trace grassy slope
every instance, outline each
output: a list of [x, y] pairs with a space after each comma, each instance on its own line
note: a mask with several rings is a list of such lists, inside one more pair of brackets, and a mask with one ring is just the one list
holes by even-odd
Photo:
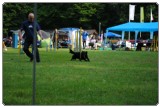
[[[61, 49], [56, 52], [47, 52], [46, 53], [44, 49], [40, 49], [41, 63], [37, 63], [36, 80], [36, 104], [41, 105], [105, 105], [149, 105], [153, 105], [157, 104], [158, 100], [158, 53], [154, 52], [136, 52], [114, 51], [88, 51], [91, 62], [70, 61], [71, 57], [71, 54], [69, 54], [67, 49]], [[28, 105], [32, 104], [32, 69], [33, 63], [30, 63], [28, 58], [23, 54], [19, 56], [16, 49], [9, 49], [9, 51], [3, 53], [3, 103], [7, 105]]]

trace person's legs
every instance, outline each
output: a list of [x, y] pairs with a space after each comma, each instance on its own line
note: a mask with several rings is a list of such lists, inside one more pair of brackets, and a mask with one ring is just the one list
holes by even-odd
[[[38, 49], [37, 44], [35, 48], [36, 48], [36, 61], [39, 62], [40, 62], [40, 58]], [[32, 52], [34, 53], [34, 46], [32, 46]], [[33, 54], [33, 55], [34, 55], [35, 54]]]
[[97, 47], [98, 43], [95, 43], [95, 48], [97, 51]]
[[84, 39], [83, 41], [83, 50], [84, 48]]
[[84, 39], [83, 41], [83, 49], [85, 49], [86, 45], [86, 41]]
[[37, 46], [36, 47], [36, 61], [39, 62], [40, 62], [40, 58], [39, 53]]
[[29, 51], [29, 47], [32, 43], [32, 41], [25, 40], [23, 49], [26, 54], [30, 59], [31, 62], [33, 59], [33, 54]]
[[84, 49], [86, 46], [86, 39], [84, 42]]

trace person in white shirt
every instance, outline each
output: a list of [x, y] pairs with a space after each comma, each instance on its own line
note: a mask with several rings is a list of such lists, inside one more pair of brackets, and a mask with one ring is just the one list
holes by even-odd
[[120, 48], [123, 42], [120, 38], [116, 44], [116, 47], [119, 48]]
[[101, 47], [102, 44], [101, 37], [98, 37], [97, 42], [95, 44], [95, 48], [97, 51], [98, 47]]
[[94, 36], [90, 39], [89, 47], [90, 45], [91, 47], [92, 50], [95, 46], [96, 40]]

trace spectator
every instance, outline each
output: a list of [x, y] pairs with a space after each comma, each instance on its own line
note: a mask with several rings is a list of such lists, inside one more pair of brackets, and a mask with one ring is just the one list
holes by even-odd
[[123, 41], [120, 39], [117, 40], [119, 41], [115, 44], [112, 43], [111, 48], [112, 46], [112, 50], [115, 50], [115, 48], [121, 48]]
[[8, 40], [11, 47], [12, 47], [12, 36], [10, 36]]
[[100, 48], [102, 45], [101, 37], [98, 37], [98, 38], [95, 44], [95, 49], [97, 50], [99, 46]]
[[118, 48], [120, 48], [123, 42], [121, 39], [118, 39], [118, 43], [117, 41], [116, 46]]
[[96, 40], [94, 36], [93, 36], [90, 41], [89, 45], [89, 47], [90, 45], [92, 50], [95, 46]]
[[85, 31], [82, 33], [83, 45], [83, 49], [85, 49], [86, 45], [86, 40], [88, 35], [87, 31]]
[[7, 48], [3, 40], [2, 44], [3, 50], [7, 51]]

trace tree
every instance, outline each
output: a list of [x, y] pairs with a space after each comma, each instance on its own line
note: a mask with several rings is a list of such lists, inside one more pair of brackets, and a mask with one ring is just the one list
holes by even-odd
[[3, 34], [7, 35], [7, 32], [10, 30], [15, 30], [19, 29], [20, 25], [23, 20], [26, 20], [28, 12], [31, 11], [33, 12], [33, 4], [29, 4], [15, 3], [6, 3], [4, 4], [3, 5]]
[[[99, 22], [102, 22], [101, 26], [103, 31], [105, 31], [107, 27], [109, 27], [127, 22], [128, 22], [129, 12], [129, 3], [38, 3], [37, 6], [37, 20], [40, 24], [41, 28], [44, 30], [52, 30], [56, 28], [69, 27], [81, 27], [84, 29], [96, 29], [98, 30], [99, 25], [98, 27]], [[18, 30], [22, 22], [23, 21], [27, 19], [27, 16], [29, 12], [33, 12], [34, 7], [34, 3], [7, 3], [3, 4], [3, 33], [6, 34], [9, 30], [13, 29]], [[153, 15], [154, 17], [154, 21], [158, 21], [158, 5], [155, 3], [131, 3], [135, 5], [136, 5], [135, 18], [134, 22], [139, 22], [140, 20], [140, 7], [143, 6], [145, 11], [145, 22], [149, 22], [150, 18], [150, 9], [152, 8]]]

